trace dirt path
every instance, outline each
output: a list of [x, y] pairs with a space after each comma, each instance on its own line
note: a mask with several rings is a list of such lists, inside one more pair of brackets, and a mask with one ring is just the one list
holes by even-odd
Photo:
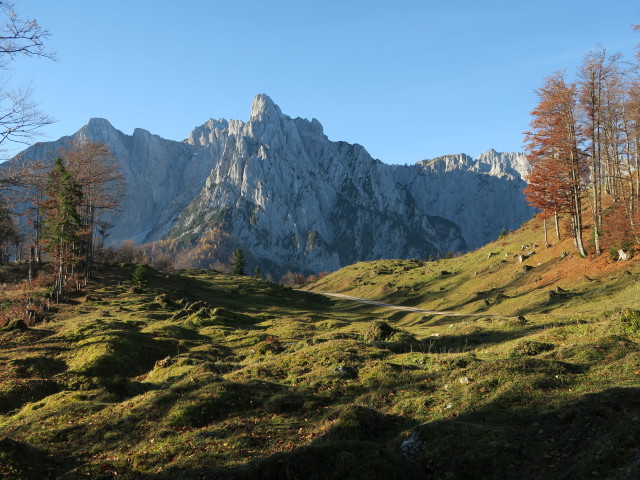
[[493, 317], [510, 318], [500, 315], [467, 313], [451, 311], [443, 311], [423, 309], [413, 307], [391, 304], [359, 298], [337, 293], [318, 291], [311, 291], [309, 292], [356, 302], [378, 306], [391, 309], [436, 315], [441, 315], [459, 317]]

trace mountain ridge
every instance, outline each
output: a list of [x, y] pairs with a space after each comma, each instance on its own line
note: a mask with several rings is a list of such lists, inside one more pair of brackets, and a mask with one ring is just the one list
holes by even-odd
[[497, 237], [501, 229], [515, 229], [533, 214], [521, 195], [526, 160], [522, 154], [503, 154], [490, 150], [475, 160], [465, 155], [439, 157], [407, 166], [386, 164], [371, 157], [363, 146], [328, 139], [319, 120], [288, 117], [265, 93], [254, 97], [248, 121], [211, 119], [193, 129], [185, 141], [167, 140], [139, 127], [129, 136], [118, 130], [106, 119], [93, 118], [74, 135], [26, 149], [21, 156], [35, 160], [54, 156], [59, 148], [68, 146], [72, 139], [106, 142], [122, 168], [126, 183], [120, 212], [113, 216], [109, 242], [115, 244], [131, 237], [141, 244], [179, 236], [192, 242], [212, 228], [223, 228], [246, 253], [251, 267], [257, 265], [278, 275], [287, 270], [309, 272], [332, 270], [356, 261], [383, 258], [424, 258], [475, 248]]

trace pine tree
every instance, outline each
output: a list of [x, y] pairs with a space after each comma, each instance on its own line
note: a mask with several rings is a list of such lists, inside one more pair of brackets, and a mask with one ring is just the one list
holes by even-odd
[[233, 251], [231, 265], [233, 273], [237, 275], [245, 275], [244, 271], [246, 264], [243, 250], [238, 248]]
[[261, 279], [262, 277], [261, 270], [259, 266], [257, 265], [255, 268], [253, 276], [258, 279]]

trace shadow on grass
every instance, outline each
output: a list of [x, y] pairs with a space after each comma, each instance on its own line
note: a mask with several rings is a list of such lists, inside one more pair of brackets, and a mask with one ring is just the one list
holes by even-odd
[[421, 425], [416, 431], [419, 444], [416, 455], [408, 460], [400, 451], [399, 426], [407, 427], [407, 419], [384, 415], [364, 407], [345, 407], [332, 428], [309, 445], [274, 454], [234, 468], [215, 468], [166, 471], [163, 475], [140, 477], [146, 479], [193, 478], [284, 480], [304, 479], [428, 479], [445, 478], [468, 479], [494, 478], [509, 479], [568, 479], [589, 478], [636, 479], [640, 473], [640, 433], [635, 424], [640, 412], [640, 388], [615, 388], [596, 393], [586, 394], [558, 405], [529, 402], [518, 393], [507, 392], [481, 408], [458, 416], [453, 411], [451, 418]]
[[31, 480], [51, 478], [52, 472], [62, 470], [70, 470], [77, 463], [71, 458], [66, 458], [58, 455], [54, 456], [44, 450], [10, 438], [5, 437], [0, 440], [0, 477], [6, 479], [27, 479]]
[[590, 393], [554, 406], [541, 402], [532, 405], [520, 392], [506, 392], [489, 404], [469, 413], [424, 425], [420, 429], [420, 438], [424, 444], [424, 458], [429, 460], [431, 478], [493, 478], [516, 479], [541, 478], [552, 479], [605, 478], [631, 479], [640, 477], [640, 464], [638, 460], [640, 436], [636, 420], [640, 414], [640, 388], [614, 388], [597, 393]]
[[[215, 457], [200, 467], [166, 464], [163, 473], [153, 474], [119, 468], [119, 477], [150, 480], [179, 479], [255, 479], [266, 480], [401, 479], [405, 480], [446, 478], [467, 479], [495, 478], [520, 480], [544, 478], [550, 479], [606, 478], [626, 480], [636, 479], [640, 473], [640, 432], [637, 427], [637, 419], [640, 415], [640, 388], [613, 388], [595, 393], [589, 393], [550, 404], [542, 398], [531, 398], [521, 391], [506, 391], [482, 407], [460, 414], [452, 409], [450, 418], [424, 424], [415, 429], [417, 444], [414, 457], [406, 458], [401, 452], [402, 432], [415, 425], [410, 418], [382, 414], [370, 408], [350, 405], [337, 409], [331, 428], [307, 445], [274, 454], [234, 467], [215, 466]], [[113, 469], [107, 461], [83, 469], [70, 460], [7, 438], [0, 440], [0, 468], [13, 468], [24, 479], [46, 478], [52, 471], [66, 478], [79, 478], [83, 471], [94, 473], [94, 478], [108, 478]], [[125, 420], [117, 424], [118, 430], [131, 428], [131, 423]]]
[[[527, 336], [535, 332], [550, 328], [550, 325], [529, 325], [522, 328], [510, 330], [492, 330], [483, 328], [469, 333], [450, 335], [445, 334], [437, 337], [429, 337], [421, 341], [422, 349], [431, 353], [443, 353], [471, 351], [481, 346], [485, 348]], [[574, 325], [576, 321], [553, 322], [553, 328], [569, 325]]]

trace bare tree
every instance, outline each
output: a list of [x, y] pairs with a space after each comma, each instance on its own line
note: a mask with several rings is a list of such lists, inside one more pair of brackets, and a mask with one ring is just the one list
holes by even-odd
[[[10, 142], [28, 144], [38, 129], [54, 122], [52, 118], [41, 111], [37, 102], [33, 97], [33, 91], [30, 85], [15, 88], [10, 86], [8, 80], [12, 62], [22, 56], [55, 59], [55, 53], [46, 49], [45, 42], [51, 34], [35, 20], [21, 17], [16, 13], [11, 2], [0, 0], [0, 152]], [[2, 165], [0, 169], [0, 201], [6, 202], [7, 191], [17, 187], [28, 187], [30, 167], [20, 164], [20, 160], [16, 160], [12, 165]]]
[[83, 224], [87, 229], [86, 240], [82, 249], [85, 260], [81, 265], [87, 278], [91, 276], [91, 270], [94, 259], [94, 252], [97, 235], [101, 227], [105, 225], [101, 220], [102, 214], [116, 209], [124, 183], [124, 177], [120, 171], [120, 167], [106, 144], [100, 142], [82, 141], [73, 141], [69, 149], [60, 151], [60, 156], [65, 159], [68, 168], [75, 180], [81, 186], [83, 202], [79, 211]]
[[610, 192], [617, 192], [614, 180], [614, 168], [617, 158], [616, 152], [611, 145], [615, 132], [615, 116], [611, 114], [615, 109], [616, 100], [615, 91], [619, 86], [621, 73], [619, 66], [620, 54], [608, 55], [603, 47], [586, 55], [578, 74], [579, 80], [579, 99], [585, 132], [588, 136], [588, 144], [586, 149], [590, 172], [590, 194], [589, 198], [593, 217], [593, 227], [594, 243], [596, 254], [601, 254], [600, 237], [603, 226], [603, 208], [602, 203], [603, 185]]
[[31, 86], [23, 86], [16, 89], [8, 85], [7, 72], [11, 70], [12, 62], [21, 56], [55, 59], [55, 53], [46, 49], [45, 42], [51, 34], [35, 20], [21, 17], [15, 12], [13, 3], [5, 1], [0, 1], [0, 16], [3, 22], [0, 26], [0, 69], [6, 73], [0, 80], [0, 144], [7, 141], [28, 144], [38, 129], [54, 122], [52, 118], [42, 112], [33, 97], [33, 91]]

